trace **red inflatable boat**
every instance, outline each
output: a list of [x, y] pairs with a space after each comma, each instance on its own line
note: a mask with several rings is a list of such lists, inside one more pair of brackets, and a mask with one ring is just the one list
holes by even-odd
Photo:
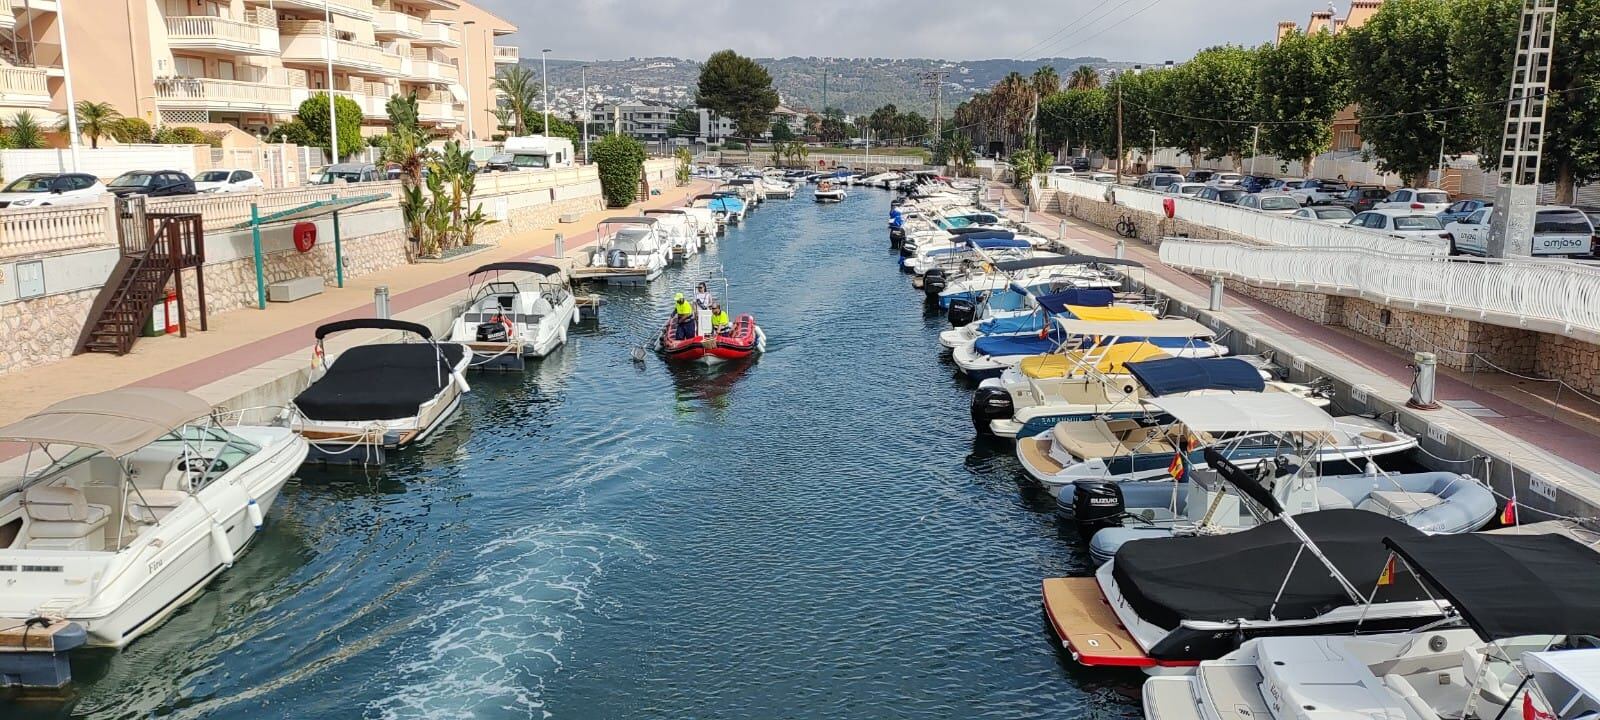
[[[730, 360], [746, 358], [765, 349], [765, 336], [751, 314], [741, 314], [733, 320], [731, 329], [721, 334], [698, 334], [678, 340], [678, 320], [676, 314], [670, 317], [663, 331], [659, 344], [659, 351], [670, 362], [703, 362], [709, 364]], [[696, 327], [697, 331], [710, 330], [707, 322], [705, 327]]]

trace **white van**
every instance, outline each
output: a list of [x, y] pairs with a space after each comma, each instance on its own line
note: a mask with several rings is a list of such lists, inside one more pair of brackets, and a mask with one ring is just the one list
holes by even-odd
[[500, 156], [509, 155], [509, 168], [514, 170], [570, 167], [574, 165], [575, 157], [574, 147], [570, 140], [560, 137], [548, 137], [541, 135], [532, 135], [506, 138]]

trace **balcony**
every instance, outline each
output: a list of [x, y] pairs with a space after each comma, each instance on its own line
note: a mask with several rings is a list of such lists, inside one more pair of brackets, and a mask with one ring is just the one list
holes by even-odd
[[12, 31], [16, 26], [16, 18], [14, 14], [14, 5], [16, 0], [0, 0], [0, 30]]
[[284, 113], [293, 111], [297, 105], [290, 87], [285, 85], [204, 78], [171, 77], [156, 79], [156, 101], [164, 109], [182, 109], [225, 112], [230, 111]]
[[412, 46], [435, 46], [460, 47], [462, 40], [462, 35], [460, 30], [452, 26], [434, 22], [424, 22], [422, 26], [421, 37], [412, 41]]
[[379, 10], [375, 12], [374, 29], [375, 34], [381, 37], [416, 39], [423, 37], [423, 21], [418, 17], [390, 10]]
[[278, 37], [276, 28], [226, 18], [207, 16], [178, 16], [165, 18], [169, 45], [173, 49], [214, 52], [236, 55], [278, 55]]
[[465, 116], [464, 106], [462, 104], [445, 101], [419, 99], [418, 106], [419, 119], [425, 122], [444, 124], [454, 124], [464, 122]]
[[[362, 108], [363, 120], [387, 119], [387, 97], [341, 90], [334, 92], [337, 96], [350, 99]], [[313, 96], [325, 94], [326, 90], [298, 87], [293, 87], [290, 94], [293, 105], [297, 107], [303, 101]]]
[[[273, 5], [276, 10], [293, 9], [315, 13], [320, 16], [326, 10], [332, 13], [365, 21], [374, 21], [374, 10], [370, 0], [275, 0]], [[250, 0], [259, 3], [263, 0]]]
[[458, 69], [454, 65], [437, 58], [421, 58], [413, 57], [410, 63], [410, 69], [407, 79], [415, 82], [454, 83], [458, 81], [459, 77]]
[[[298, 21], [280, 20], [282, 55], [284, 63], [310, 63], [323, 64], [331, 60], [336, 67], [371, 75], [397, 77], [401, 76], [402, 56], [377, 46], [360, 44], [346, 40], [324, 37], [322, 21]], [[329, 57], [331, 45], [333, 57]]]
[[508, 46], [496, 45], [493, 49], [493, 59], [496, 64], [516, 64], [520, 59], [520, 51], [518, 47], [514, 46]]
[[0, 106], [9, 107], [44, 108], [49, 106], [51, 97], [47, 85], [47, 70], [40, 68], [0, 66]]

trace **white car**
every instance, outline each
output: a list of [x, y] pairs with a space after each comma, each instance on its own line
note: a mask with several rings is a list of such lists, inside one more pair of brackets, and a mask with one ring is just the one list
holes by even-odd
[[1117, 175], [1110, 173], [1097, 172], [1089, 175], [1088, 179], [1093, 182], [1102, 183], [1113, 184], [1117, 182]]
[[1183, 182], [1170, 184], [1165, 191], [1167, 195], [1195, 196], [1208, 186], [1206, 183]]
[[1447, 248], [1449, 239], [1437, 217], [1433, 214], [1407, 209], [1377, 209], [1360, 213], [1350, 220], [1347, 225], [1366, 228], [1396, 237], [1425, 241], [1441, 250]]
[[1322, 206], [1307, 206], [1296, 211], [1292, 217], [1334, 224], [1347, 224], [1356, 214], [1346, 207], [1330, 205]]
[[1447, 210], [1451, 203], [1449, 195], [1446, 191], [1430, 188], [1403, 188], [1393, 192], [1383, 201], [1374, 205], [1374, 209], [1407, 209], [1436, 215]]
[[1216, 172], [1205, 183], [1215, 186], [1226, 185], [1237, 185], [1243, 182], [1244, 177], [1242, 174], [1233, 172]]
[[1075, 173], [1071, 165], [1056, 165], [1051, 168], [1050, 175], [1060, 177], [1072, 177]]
[[201, 173], [194, 178], [197, 193], [208, 194], [251, 191], [264, 188], [264, 184], [260, 178], [250, 170], [238, 169], [213, 169]]
[[1241, 207], [1253, 209], [1265, 213], [1287, 215], [1293, 214], [1301, 209], [1301, 203], [1291, 195], [1280, 193], [1264, 193], [1248, 194], [1240, 198], [1236, 204]]
[[[1581, 211], [1570, 207], [1559, 206], [1537, 208], [1530, 252], [1535, 257], [1589, 256], [1593, 252], [1596, 232], [1588, 217]], [[1451, 255], [1464, 254], [1487, 256], [1491, 221], [1493, 207], [1482, 207], [1464, 218], [1445, 226]]]
[[1343, 197], [1350, 188], [1343, 182], [1312, 179], [1295, 179], [1285, 183], [1283, 190], [1294, 197], [1302, 205], [1311, 205], [1331, 203]]
[[0, 208], [24, 208], [86, 204], [99, 201], [108, 191], [105, 185], [92, 175], [80, 173], [36, 173], [26, 175], [13, 181], [0, 190]]

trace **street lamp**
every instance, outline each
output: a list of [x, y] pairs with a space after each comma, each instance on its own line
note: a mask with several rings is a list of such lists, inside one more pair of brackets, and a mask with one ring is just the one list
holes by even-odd
[[63, 83], [66, 97], [66, 109], [70, 135], [69, 139], [72, 168], [74, 172], [79, 172], [79, 129], [75, 104], [68, 50], [67, 31], [68, 26], [65, 16], [65, 8], [58, 5], [57, 12], [58, 31], [61, 43], [62, 68], [64, 79]]
[[547, 48], [541, 50], [541, 65], [543, 97], [544, 127], [544, 136], [549, 137], [549, 81], [546, 60], [546, 56], [551, 50]]
[[467, 131], [467, 141], [469, 151], [474, 149], [475, 123], [475, 117], [473, 112], [470, 61], [471, 54], [470, 49], [470, 41], [471, 27], [477, 23], [473, 20], [464, 20], [463, 46], [464, 70], [467, 81], [466, 89]]
[[582, 129], [583, 156], [585, 163], [589, 162], [589, 137], [588, 126], [590, 122], [592, 113], [588, 103], [588, 89], [586, 73], [589, 65], [585, 64], [580, 69], [581, 74], [582, 94], [580, 103], [583, 124]]
[[332, 26], [331, 17], [331, 10], [328, 0], [324, 0], [325, 19], [324, 24], [324, 46], [326, 54], [326, 88], [329, 100], [330, 130], [330, 165], [337, 164], [339, 160], [338, 147], [338, 131], [336, 111], [336, 99], [334, 91], [333, 57], [336, 49], [331, 33]]

